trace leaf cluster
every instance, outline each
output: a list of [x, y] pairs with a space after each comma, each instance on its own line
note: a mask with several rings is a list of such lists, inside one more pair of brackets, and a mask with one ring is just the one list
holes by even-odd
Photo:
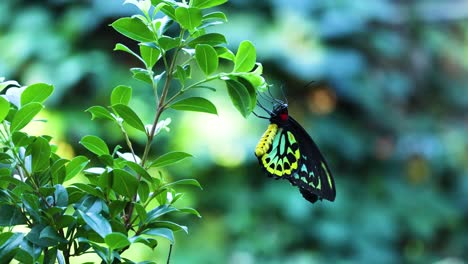
[[[255, 48], [252, 43], [245, 41], [240, 44], [236, 53], [228, 50], [225, 36], [218, 33], [207, 33], [206, 29], [227, 21], [226, 15], [220, 11], [208, 12], [209, 8], [222, 4], [227, 0], [197, 0], [177, 2], [172, 0], [128, 0], [124, 3], [135, 5], [142, 13], [129, 17], [120, 18], [111, 25], [116, 31], [137, 42], [139, 50], [135, 51], [120, 43], [116, 44], [115, 50], [127, 52], [141, 62], [141, 67], [130, 68], [133, 78], [143, 82], [153, 91], [155, 109], [152, 122], [146, 122], [131, 106], [133, 87], [120, 85], [113, 89], [107, 106], [93, 106], [87, 109], [93, 120], [113, 123], [125, 142], [124, 146], [111, 147], [102, 139], [91, 134], [81, 138], [80, 143], [91, 155], [65, 159], [56, 153], [57, 148], [49, 135], [32, 136], [25, 132], [24, 128], [35, 119], [44, 106], [44, 102], [53, 93], [53, 86], [41, 82], [22, 88], [17, 82], [0, 80], [0, 90], [5, 90], [0, 100], [0, 210], [0, 259], [7, 262], [14, 259], [23, 263], [70, 263], [70, 258], [88, 253], [95, 253], [103, 263], [136, 263], [132, 260], [126, 259], [121, 255], [134, 244], [141, 243], [152, 249], [157, 247], [159, 238], [165, 238], [174, 244], [174, 232], [181, 231], [188, 233], [188, 227], [170, 220], [170, 216], [177, 212], [201, 216], [195, 209], [179, 207], [175, 204], [184, 195], [175, 189], [182, 184], [201, 188], [199, 181], [192, 179], [168, 180], [160, 168], [175, 164], [193, 155], [180, 151], [156, 155], [158, 145], [154, 144], [156, 136], [169, 126], [171, 119], [161, 119], [162, 113], [168, 109], [218, 114], [215, 105], [204, 97], [185, 95], [194, 88], [205, 88], [216, 91], [208, 84], [216, 79], [225, 82], [232, 103], [243, 116], [248, 116], [255, 106], [257, 90], [265, 89], [267, 85], [262, 76], [262, 65], [256, 62]], [[147, 144], [141, 154], [134, 150], [129, 130], [134, 130], [145, 135]], [[221, 61], [231, 64], [231, 72], [219, 72]], [[179, 33], [176, 37], [167, 33], [171, 27]], [[193, 77], [194, 68], [202, 73], [202, 77]], [[18, 224], [27, 227], [20, 231], [13, 228]]]
[[[183, 2], [167, 1], [149, 1], [136, 1], [125, 1], [137, 6], [144, 14], [121, 18], [111, 24], [114, 29], [125, 36], [138, 42], [139, 51], [135, 52], [123, 44], [117, 43], [114, 50], [122, 51], [130, 54], [136, 58], [142, 63], [142, 67], [131, 69], [134, 78], [147, 83], [152, 86], [157, 98], [161, 96], [164, 102], [158, 106], [165, 108], [172, 108], [177, 110], [196, 111], [217, 114], [216, 107], [207, 99], [198, 97], [178, 98], [184, 93], [195, 88], [206, 88], [214, 90], [206, 84], [217, 79], [225, 82], [232, 103], [245, 118], [252, 112], [255, 106], [257, 90], [263, 91], [267, 88], [267, 84], [262, 76], [262, 65], [256, 62], [256, 51], [254, 45], [248, 41], [241, 42], [235, 54], [226, 47], [227, 41], [224, 35], [217, 33], [208, 33], [207, 28], [227, 22], [227, 16], [221, 11], [207, 12], [208, 8], [222, 4], [227, 1], [213, 0]], [[165, 88], [173, 79], [178, 86], [171, 98], [166, 98]], [[231, 72], [219, 72], [219, 66], [222, 62], [233, 65]], [[205, 75], [201, 78], [195, 80], [192, 74], [195, 66]], [[177, 27], [179, 36], [169, 36], [168, 31], [172, 27]], [[162, 65], [166, 70], [158, 74], [153, 73], [158, 64]], [[158, 13], [163, 13], [163, 17], [156, 19]]]

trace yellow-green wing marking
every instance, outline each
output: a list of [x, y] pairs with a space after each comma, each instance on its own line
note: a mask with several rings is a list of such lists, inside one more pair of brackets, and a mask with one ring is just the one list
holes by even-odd
[[[279, 128], [270, 142], [269, 140], [272, 134], [267, 128], [267, 130], [257, 146], [256, 151], [257, 156], [262, 167], [268, 172], [269, 176], [280, 177], [289, 176], [299, 167], [298, 161], [300, 157], [300, 153], [298, 144], [293, 134], [289, 131]], [[263, 142], [269, 142], [267, 150], [265, 153], [258, 150], [266, 149], [262, 146]], [[265, 135], [268, 139], [264, 140]]]

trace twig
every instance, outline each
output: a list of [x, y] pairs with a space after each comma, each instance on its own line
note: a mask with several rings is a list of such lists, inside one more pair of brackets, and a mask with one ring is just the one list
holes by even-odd
[[169, 249], [169, 251], [167, 261], [167, 262], [165, 263], [170, 264], [170, 259], [172, 251], [173, 244], [171, 242]]

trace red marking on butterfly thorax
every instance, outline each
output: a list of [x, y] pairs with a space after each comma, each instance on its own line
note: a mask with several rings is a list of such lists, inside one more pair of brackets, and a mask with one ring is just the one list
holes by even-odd
[[282, 122], [286, 122], [288, 119], [288, 113], [286, 112], [282, 113], [281, 114], [280, 112], [279, 117]]

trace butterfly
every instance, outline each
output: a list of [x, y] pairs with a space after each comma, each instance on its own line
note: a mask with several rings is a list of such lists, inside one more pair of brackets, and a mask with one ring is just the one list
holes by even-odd
[[269, 119], [270, 123], [260, 140], [255, 149], [255, 154], [262, 168], [266, 171], [267, 175], [276, 179], [288, 179], [293, 186], [297, 186], [304, 198], [312, 203], [324, 199], [334, 201], [336, 194], [334, 179], [326, 162], [323, 156], [310, 136], [300, 124], [288, 114], [288, 104], [277, 99], [273, 99], [274, 106], [272, 112], [258, 102], [256, 103], [271, 116], [267, 117], [260, 116], [254, 113], [257, 117]]

